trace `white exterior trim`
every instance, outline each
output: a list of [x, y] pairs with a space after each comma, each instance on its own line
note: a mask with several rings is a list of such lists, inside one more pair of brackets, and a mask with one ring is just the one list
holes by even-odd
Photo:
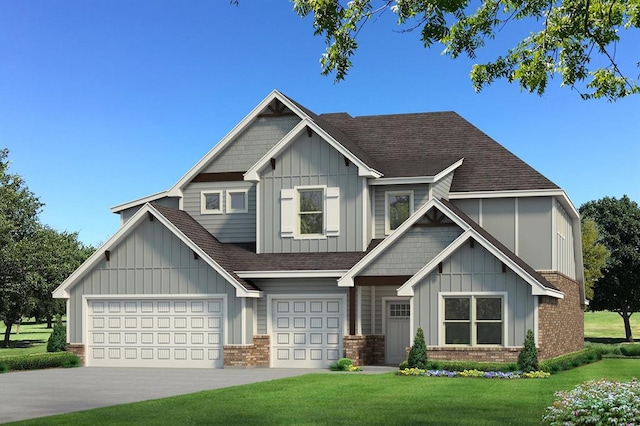
[[347, 272], [346, 270], [278, 270], [276, 271], [236, 271], [236, 273], [239, 277], [244, 279], [273, 278], [339, 278]]
[[260, 254], [262, 252], [261, 247], [262, 242], [261, 233], [261, 222], [262, 214], [260, 214], [262, 206], [261, 205], [260, 186], [260, 182], [257, 182], [255, 186], [256, 196], [256, 254]]
[[370, 180], [369, 185], [375, 186], [380, 185], [391, 185], [414, 184], [430, 184], [435, 183], [462, 165], [464, 158], [460, 159], [437, 174], [433, 176], [400, 177], [388, 178], [381, 178]]
[[135, 207], [145, 203], [149, 203], [168, 196], [168, 191], [162, 191], [140, 198], [121, 204], [111, 207], [110, 209], [112, 213], [118, 213], [129, 208]]
[[356, 335], [362, 335], [362, 287], [356, 287], [355, 291], [356, 297]]
[[[226, 197], [225, 214], [248, 213], [248, 195], [249, 189], [227, 189], [226, 192]], [[244, 198], [244, 208], [240, 209], [232, 209], [231, 195], [232, 193], [239, 194], [243, 194]]]
[[[223, 205], [224, 200], [223, 195], [224, 191], [220, 190], [208, 190], [204, 191], [201, 191], [200, 196], [200, 215], [224, 214]], [[219, 200], [219, 209], [207, 209], [206, 204], [206, 195], [212, 195], [217, 193]]]

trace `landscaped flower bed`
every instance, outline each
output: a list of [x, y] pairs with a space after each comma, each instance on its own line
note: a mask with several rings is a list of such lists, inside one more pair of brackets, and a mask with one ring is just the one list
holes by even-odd
[[395, 375], [406, 376], [417, 376], [440, 377], [461, 377], [482, 378], [505, 379], [534, 378], [548, 378], [550, 374], [543, 371], [521, 372], [509, 372], [491, 371], [469, 370], [458, 371], [438, 370], [426, 370], [414, 368], [408, 368], [406, 369], [398, 370]]

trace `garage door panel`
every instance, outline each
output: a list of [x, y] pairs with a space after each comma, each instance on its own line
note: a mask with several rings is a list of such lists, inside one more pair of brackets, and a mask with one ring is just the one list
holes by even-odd
[[222, 367], [222, 324], [223, 300], [132, 300], [88, 301], [88, 320], [88, 365], [99, 366], [197, 367]]
[[271, 300], [272, 312], [271, 323], [272, 331], [272, 366], [288, 368], [324, 368], [337, 360], [342, 352], [342, 336], [343, 320], [341, 308], [344, 303], [342, 299], [317, 297], [306, 300], [280, 298]]

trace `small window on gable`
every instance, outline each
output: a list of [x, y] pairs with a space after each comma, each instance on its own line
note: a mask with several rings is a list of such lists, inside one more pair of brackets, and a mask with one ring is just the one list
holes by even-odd
[[218, 214], [222, 213], [222, 191], [210, 191], [206, 192], [201, 192], [201, 214]]
[[244, 190], [227, 190], [226, 211], [228, 213], [244, 213], [248, 212], [248, 191]]
[[399, 227], [413, 212], [413, 191], [394, 191], [385, 193], [385, 233], [388, 234]]

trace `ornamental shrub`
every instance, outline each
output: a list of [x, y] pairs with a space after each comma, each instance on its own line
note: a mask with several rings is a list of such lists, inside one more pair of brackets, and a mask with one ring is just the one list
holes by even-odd
[[427, 361], [427, 349], [423, 331], [420, 326], [417, 331], [413, 346], [411, 347], [408, 358], [408, 364], [410, 368], [426, 369]]
[[540, 370], [555, 373], [560, 371], [569, 370], [582, 365], [591, 363], [600, 360], [602, 357], [599, 351], [595, 349], [584, 349], [579, 351], [553, 358], [545, 360], [540, 363]]
[[49, 337], [47, 344], [47, 352], [61, 352], [66, 350], [66, 327], [63, 325], [61, 317], [58, 315], [51, 334]]
[[524, 342], [524, 346], [519, 355], [517, 360], [519, 369], [524, 372], [534, 371], [538, 370], [538, 366], [537, 349], [535, 345], [535, 340], [533, 332], [531, 329], [529, 329]]
[[629, 357], [633, 357], [640, 356], [640, 345], [621, 345], [620, 347], [620, 351], [622, 355]]
[[427, 370], [439, 370], [456, 371], [473, 370], [501, 372], [513, 372], [518, 371], [518, 365], [515, 363], [480, 362], [473, 361], [427, 361]]
[[26, 355], [8, 356], [0, 358], [0, 365], [6, 365], [9, 371], [26, 370], [31, 370], [51, 368], [70, 367], [75, 367], [80, 365], [80, 360], [76, 355], [68, 352], [58, 352], [56, 353], [47, 353]]
[[640, 424], [640, 383], [634, 378], [631, 382], [625, 383], [603, 380], [586, 382], [569, 391], [556, 392], [556, 399], [551, 407], [547, 407], [541, 423], [549, 425], [563, 425], [567, 424], [576, 425], [627, 424]]
[[342, 358], [330, 365], [330, 370], [333, 371], [351, 371], [350, 369], [353, 365], [353, 363], [351, 359], [347, 358]]

